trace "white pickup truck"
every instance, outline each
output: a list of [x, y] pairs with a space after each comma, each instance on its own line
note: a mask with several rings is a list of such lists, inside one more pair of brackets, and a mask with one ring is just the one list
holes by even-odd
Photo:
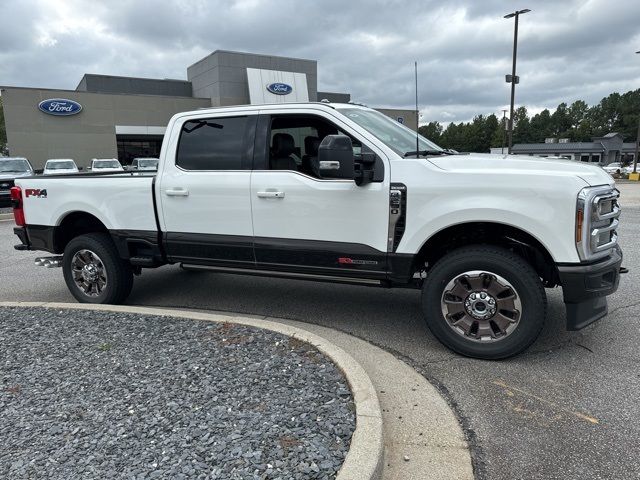
[[167, 264], [182, 264], [185, 268], [369, 285], [422, 289], [423, 316], [434, 335], [452, 350], [468, 356], [491, 359], [503, 358], [522, 352], [536, 339], [546, 318], [546, 288], [562, 286], [569, 330], [577, 330], [608, 314], [606, 296], [617, 290], [622, 256], [617, 240], [619, 194], [611, 177], [600, 168], [567, 161], [512, 156], [452, 154], [374, 110], [350, 104], [305, 103], [214, 108], [176, 114], [168, 123], [157, 173], [81, 174], [17, 179], [12, 193], [20, 250], [44, 250], [56, 256], [36, 259], [40, 265], [61, 266], [70, 292], [81, 302], [122, 303], [131, 291], [134, 275]]

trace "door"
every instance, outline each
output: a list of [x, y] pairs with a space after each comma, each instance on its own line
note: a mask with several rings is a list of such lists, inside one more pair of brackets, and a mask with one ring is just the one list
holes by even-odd
[[168, 141], [168, 153], [159, 178], [160, 184], [156, 192], [162, 207], [162, 230], [167, 233], [165, 240], [167, 255], [171, 261], [210, 265], [237, 266], [254, 266], [252, 219], [251, 214], [250, 181], [253, 146], [257, 116], [243, 113], [234, 115], [210, 117], [190, 116], [180, 120], [173, 130], [180, 132]]
[[389, 222], [389, 167], [385, 166], [384, 180], [358, 187], [352, 179], [322, 178], [314, 173], [311, 160], [317, 157], [319, 144], [326, 135], [343, 133], [351, 136], [356, 154], [361, 147], [361, 141], [336, 119], [318, 113], [302, 114], [261, 115], [258, 124], [251, 187], [256, 262], [260, 268], [324, 275], [349, 276], [360, 278], [384, 278], [386, 273], [386, 257]]

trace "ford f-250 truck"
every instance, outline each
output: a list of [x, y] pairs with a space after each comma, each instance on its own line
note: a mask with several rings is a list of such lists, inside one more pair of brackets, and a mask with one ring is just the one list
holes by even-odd
[[178, 263], [190, 269], [421, 289], [423, 314], [432, 333], [452, 350], [471, 357], [498, 359], [519, 353], [534, 341], [544, 325], [547, 300], [544, 287], [562, 286], [569, 330], [579, 329], [607, 314], [607, 296], [617, 290], [622, 254], [617, 242], [619, 195], [610, 176], [599, 168], [575, 162], [483, 154], [454, 155], [374, 110], [351, 104], [304, 103], [216, 108], [176, 114], [169, 122], [163, 144], [157, 174], [80, 174], [18, 179], [12, 193], [20, 250], [44, 250], [57, 256], [36, 259], [39, 265], [60, 266], [71, 293], [81, 302], [122, 303], [131, 291], [134, 276], [144, 269]]

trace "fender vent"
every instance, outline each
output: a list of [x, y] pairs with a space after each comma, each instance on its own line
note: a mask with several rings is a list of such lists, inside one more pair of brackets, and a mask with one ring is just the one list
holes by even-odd
[[407, 186], [401, 183], [392, 183], [390, 187], [389, 208], [389, 221], [388, 252], [395, 252], [404, 234], [406, 225], [407, 195]]

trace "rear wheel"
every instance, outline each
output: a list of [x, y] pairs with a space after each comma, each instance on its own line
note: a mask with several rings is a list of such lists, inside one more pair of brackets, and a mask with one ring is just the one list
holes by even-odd
[[63, 270], [65, 281], [72, 295], [81, 303], [117, 304], [124, 301], [130, 293], [133, 285], [133, 272], [130, 264], [121, 259], [116, 248], [108, 234], [98, 233], [92, 233], [79, 236], [70, 241], [64, 251]]
[[423, 288], [422, 302], [427, 324], [431, 331], [445, 346], [462, 355], [485, 359], [499, 359], [518, 354], [530, 346], [538, 336], [543, 326], [546, 313], [546, 296], [540, 278], [530, 265], [520, 257], [505, 249], [488, 246], [472, 246], [453, 251], [438, 261], [429, 272]]

